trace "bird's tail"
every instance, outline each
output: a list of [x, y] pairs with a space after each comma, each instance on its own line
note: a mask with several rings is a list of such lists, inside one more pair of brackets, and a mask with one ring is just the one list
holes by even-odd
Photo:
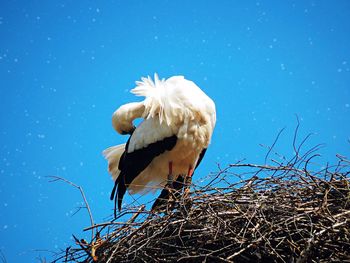
[[120, 159], [125, 150], [125, 144], [123, 144], [119, 145], [110, 147], [103, 151], [103, 154], [106, 159], [107, 159], [108, 163], [108, 170], [112, 177], [114, 181], [117, 179], [120, 173], [120, 171], [118, 168]]

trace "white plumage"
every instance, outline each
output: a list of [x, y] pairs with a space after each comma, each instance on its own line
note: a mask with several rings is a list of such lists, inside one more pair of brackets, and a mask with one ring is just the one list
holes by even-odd
[[[216, 120], [215, 104], [197, 85], [181, 76], [175, 76], [161, 81], [155, 73], [154, 81], [149, 77], [136, 82], [137, 86], [130, 91], [137, 96], [145, 96], [144, 101], [125, 104], [115, 111], [112, 118], [113, 127], [119, 134], [131, 134], [128, 143], [108, 148], [103, 153], [108, 161], [109, 171], [116, 182], [115, 188], [118, 184], [118, 200], [120, 204], [126, 189], [132, 193], [164, 187], [167, 182], [170, 173], [175, 176], [182, 175], [188, 175], [190, 169], [195, 169], [201, 153], [203, 155], [210, 142]], [[138, 118], [144, 119], [139, 126], [135, 129], [133, 121]]]

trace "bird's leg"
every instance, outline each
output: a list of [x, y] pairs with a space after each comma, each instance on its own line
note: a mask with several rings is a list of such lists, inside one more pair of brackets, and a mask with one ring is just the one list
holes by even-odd
[[152, 207], [152, 211], [155, 211], [162, 208], [167, 207], [167, 211], [168, 209], [167, 201], [169, 204], [170, 200], [172, 204], [174, 199], [173, 196], [173, 170], [172, 172], [173, 163], [171, 162], [168, 163], [169, 171], [167, 179], [167, 182], [164, 188], [161, 192], [159, 196], [154, 203]]
[[190, 188], [192, 181], [192, 177], [194, 170], [192, 167], [193, 166], [189, 166], [188, 172], [185, 178], [184, 187], [184, 199], [187, 199], [190, 192]]
[[172, 170], [173, 164], [174, 163], [170, 162], [168, 164], [169, 171], [167, 181], [168, 179], [167, 184], [167, 186], [170, 186], [168, 187], [173, 188], [173, 174]]
[[168, 164], [169, 171], [167, 180], [167, 184], [166, 187], [168, 191], [168, 202], [167, 211], [169, 208], [171, 211], [175, 200], [173, 190], [174, 190], [174, 186], [173, 184], [174, 180], [173, 171], [173, 164], [174, 163], [170, 162]]
[[192, 205], [192, 202], [190, 198], [189, 199], [190, 188], [192, 181], [192, 177], [194, 170], [190, 165], [187, 173], [184, 179], [184, 184], [183, 182], [184, 188], [184, 189], [182, 197], [182, 202], [181, 211], [186, 214], [187, 214], [189, 210]]

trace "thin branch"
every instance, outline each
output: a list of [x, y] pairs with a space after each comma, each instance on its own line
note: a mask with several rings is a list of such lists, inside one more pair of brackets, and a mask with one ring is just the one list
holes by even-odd
[[281, 129], [278, 133], [273, 143], [269, 149], [266, 155], [265, 156], [264, 162], [265, 164], [267, 163], [267, 159], [270, 153], [274, 147], [278, 140], [281, 134], [285, 129], [285, 127]]
[[[94, 221], [92, 213], [89, 205], [82, 187], [62, 177], [56, 176], [46, 176], [53, 179], [48, 182], [62, 181], [78, 189], [80, 192], [86, 207], [89, 215], [91, 227], [92, 226], [94, 225]], [[92, 237], [91, 240], [95, 239], [94, 238], [94, 230], [92, 227], [91, 232]]]

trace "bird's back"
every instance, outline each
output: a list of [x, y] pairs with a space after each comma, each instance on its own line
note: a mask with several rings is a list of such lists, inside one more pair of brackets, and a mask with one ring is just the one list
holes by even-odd
[[175, 76], [165, 80], [159, 80], [156, 75], [154, 83], [148, 79], [143, 79], [143, 82], [138, 82], [138, 86], [131, 92], [138, 96], [145, 96], [146, 98], [143, 102], [145, 106], [145, 110], [143, 116], [145, 120], [152, 119], [161, 123], [165, 122], [167, 125], [178, 138], [194, 141], [200, 146], [207, 147], [210, 142], [211, 137], [216, 121], [216, 112], [214, 103], [196, 84], [191, 81], [187, 80], [182, 76]]

